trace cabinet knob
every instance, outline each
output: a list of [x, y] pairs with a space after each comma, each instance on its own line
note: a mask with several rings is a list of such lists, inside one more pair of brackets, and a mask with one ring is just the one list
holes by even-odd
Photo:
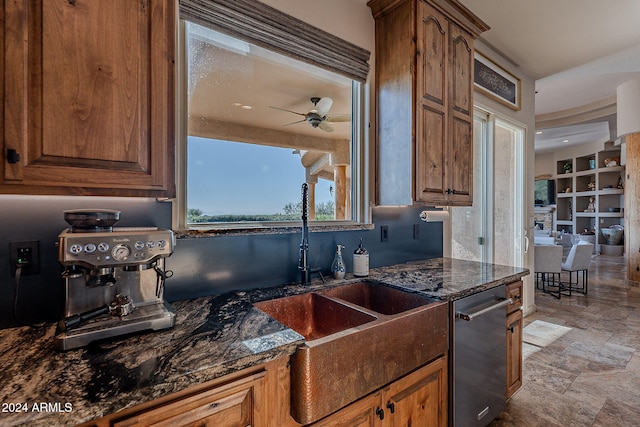
[[377, 408], [376, 411], [376, 416], [377, 414], [380, 420], [384, 420], [384, 410], [380, 408]]
[[395, 411], [395, 407], [394, 403], [390, 402], [388, 402], [386, 406], [389, 410], [392, 415]]
[[7, 149], [7, 159], [8, 163], [13, 164], [18, 163], [20, 160], [20, 156], [15, 149]]

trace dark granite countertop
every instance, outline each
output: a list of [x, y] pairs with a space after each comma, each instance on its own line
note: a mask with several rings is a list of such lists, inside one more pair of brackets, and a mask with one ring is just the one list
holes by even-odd
[[442, 300], [453, 301], [499, 285], [511, 283], [529, 274], [529, 269], [448, 258], [435, 258], [421, 261], [411, 262], [377, 269], [372, 273], [371, 277], [387, 284], [422, 293]]
[[[172, 303], [177, 314], [176, 327], [168, 330], [136, 335], [90, 345], [86, 348], [59, 353], [52, 347], [55, 325], [13, 328], [0, 331], [0, 426], [32, 426], [73, 425], [103, 416], [251, 366], [291, 355], [304, 340], [302, 336], [280, 324], [253, 306], [253, 302], [295, 294], [353, 281], [359, 279], [349, 278], [342, 281], [328, 280], [326, 284], [316, 280], [309, 286], [291, 285], [206, 297]], [[529, 273], [527, 269], [458, 260], [438, 258], [386, 267], [372, 270], [369, 278], [445, 300], [454, 300], [505, 283], [509, 283]], [[46, 410], [38, 411], [42, 402]]]

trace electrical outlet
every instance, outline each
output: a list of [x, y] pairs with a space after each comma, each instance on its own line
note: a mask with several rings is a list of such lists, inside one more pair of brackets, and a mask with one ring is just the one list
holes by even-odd
[[380, 227], [381, 235], [381, 242], [388, 242], [389, 238], [389, 233], [388, 226], [382, 226]]
[[10, 253], [11, 273], [14, 277], [18, 268], [21, 268], [21, 275], [32, 275], [39, 274], [40, 270], [39, 247], [39, 241], [24, 241], [20, 242], [10, 242]]
[[413, 239], [418, 240], [420, 237], [420, 224], [414, 224], [413, 227]]

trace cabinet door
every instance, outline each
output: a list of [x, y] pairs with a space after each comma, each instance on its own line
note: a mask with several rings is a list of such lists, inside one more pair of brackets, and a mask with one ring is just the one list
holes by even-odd
[[417, 201], [446, 203], [448, 186], [446, 171], [448, 150], [445, 144], [449, 134], [448, 123], [448, 92], [447, 88], [448, 74], [448, 23], [445, 17], [430, 6], [423, 2], [418, 2], [416, 49], [416, 118], [415, 165], [415, 197]]
[[[173, 0], [116, 0], [104, 1], [82, 0], [51, 0], [36, 2], [23, 0], [4, 2], [4, 54], [6, 95], [4, 102], [3, 162], [0, 166], [0, 193], [129, 195], [174, 196], [174, 63], [175, 5]], [[8, 150], [20, 156], [7, 156]]]
[[380, 412], [381, 393], [377, 392], [356, 402], [316, 423], [313, 424], [314, 427], [378, 427], [381, 425]]
[[510, 314], [515, 311], [521, 309], [522, 305], [522, 301], [523, 281], [518, 281], [507, 285], [506, 288], [506, 299], [510, 298], [514, 301], [507, 306], [507, 314]]
[[447, 425], [447, 402], [448, 396], [447, 389], [447, 357], [442, 357], [390, 385], [383, 393], [383, 403], [386, 414], [384, 418], [384, 425], [392, 427], [409, 426], [407, 425], [426, 427], [443, 427]]
[[267, 421], [256, 411], [256, 407], [261, 406], [264, 398], [265, 376], [264, 372], [214, 388], [144, 412], [127, 418], [114, 421], [111, 425], [115, 427], [143, 426], [148, 427], [178, 427], [182, 426], [223, 427], [267, 426]]
[[506, 345], [507, 349], [506, 360], [507, 369], [506, 378], [507, 387], [506, 394], [507, 399], [513, 395], [522, 385], [522, 314], [521, 310], [516, 310], [507, 317], [506, 322], [507, 331], [506, 334]]
[[473, 37], [452, 23], [449, 27], [450, 35], [450, 72], [449, 80], [451, 133], [448, 143], [447, 170], [450, 190], [449, 196], [450, 204], [471, 204], [472, 200], [473, 180]]
[[451, 205], [468, 205], [472, 203], [473, 176], [473, 42], [472, 36], [447, 19], [434, 8], [423, 2], [418, 2], [416, 45], [416, 131], [415, 154], [415, 200], [424, 202]]

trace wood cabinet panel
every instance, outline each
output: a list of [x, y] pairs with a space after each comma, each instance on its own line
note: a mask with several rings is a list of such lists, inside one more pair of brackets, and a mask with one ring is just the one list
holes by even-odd
[[448, 393], [447, 356], [444, 355], [378, 391], [354, 403], [318, 422], [313, 424], [314, 427], [403, 427], [411, 425], [423, 427], [447, 427], [448, 412], [447, 405]]
[[472, 129], [473, 123], [466, 120], [454, 117], [452, 123], [452, 137], [448, 147], [450, 151], [447, 156], [448, 166], [449, 187], [452, 191], [448, 194], [448, 199], [455, 204], [471, 204], [473, 195], [473, 142]]
[[430, 109], [430, 106], [423, 106], [421, 119], [418, 121], [417, 130], [417, 137], [424, 142], [416, 146], [416, 168], [415, 172], [416, 192], [416, 199], [421, 201], [438, 200], [443, 202], [446, 200], [444, 196], [446, 189], [445, 167], [446, 159], [446, 153], [443, 146], [440, 142], [446, 133], [446, 116], [443, 111]]
[[474, 42], [470, 35], [454, 25], [449, 26], [451, 45], [451, 70], [450, 81], [452, 109], [454, 113], [465, 116], [468, 121], [472, 121], [473, 107], [473, 50]]
[[182, 400], [175, 403], [152, 410], [133, 418], [115, 422], [111, 425], [118, 427], [142, 426], [147, 427], [176, 427], [197, 425], [203, 427], [218, 427], [247, 426], [254, 425], [253, 406], [256, 393], [253, 387], [262, 385], [255, 382], [249, 386], [245, 386], [238, 390], [234, 390], [228, 395], [219, 391], [214, 391], [210, 393], [202, 393], [191, 398]]
[[523, 286], [522, 282], [518, 281], [510, 284], [506, 286], [506, 298], [510, 298], [514, 301], [507, 306], [507, 314], [510, 314], [517, 310], [520, 310], [523, 304], [522, 298]]
[[[175, 8], [172, 0], [114, 1], [51, 0], [44, 2], [19, 1], [5, 2], [4, 78], [5, 82], [3, 150], [0, 193], [132, 195], [174, 196], [174, 60]], [[19, 162], [11, 163], [5, 154], [9, 148], [20, 155]]]
[[513, 298], [513, 302], [507, 306], [506, 329], [506, 397], [508, 400], [522, 385], [522, 338], [523, 328], [522, 301], [523, 284], [522, 280], [506, 285], [506, 298]]
[[426, 427], [447, 427], [447, 360], [444, 356], [421, 369], [399, 380], [391, 385], [388, 390], [384, 390], [383, 399], [384, 406], [389, 412], [385, 420], [388, 427], [401, 427], [411, 425]]
[[380, 427], [382, 421], [376, 411], [380, 410], [381, 400], [381, 392], [378, 391], [356, 402], [328, 417], [312, 425], [315, 427]]
[[443, 112], [446, 108], [447, 92], [447, 59], [448, 55], [447, 50], [448, 25], [445, 17], [423, 3], [420, 2], [416, 41], [417, 47], [416, 53], [417, 63], [416, 71], [418, 83], [416, 91], [418, 96], [422, 98], [419, 102], [430, 102], [440, 106]]
[[522, 322], [522, 312], [518, 310], [507, 316], [506, 324], [507, 328], [507, 359], [506, 357], [507, 373], [506, 377], [507, 381], [506, 399], [510, 398], [522, 385], [522, 331], [523, 327]]
[[413, 149], [411, 142], [415, 138], [414, 120], [412, 114], [415, 98], [413, 77], [411, 71], [414, 66], [413, 61], [415, 47], [411, 41], [413, 36], [411, 26], [406, 24], [413, 19], [411, 9], [403, 5], [389, 10], [387, 19], [376, 21], [376, 58], [384, 58], [383, 67], [376, 66], [376, 86], [377, 90], [376, 127], [377, 141], [375, 153], [377, 170], [376, 177], [376, 203], [382, 205], [405, 205], [411, 202], [412, 195], [412, 173]]

